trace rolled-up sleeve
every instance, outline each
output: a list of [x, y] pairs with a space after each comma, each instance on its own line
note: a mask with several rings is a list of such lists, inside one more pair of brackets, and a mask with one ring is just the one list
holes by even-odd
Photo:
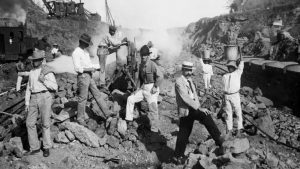
[[82, 66], [81, 67], [80, 58], [80, 53], [79, 55], [78, 51], [75, 50], [72, 55], [73, 62], [75, 71], [78, 73], [83, 73], [84, 70]]
[[243, 73], [244, 65], [244, 61], [241, 61], [240, 64], [239, 64], [237, 69], [236, 72], [241, 75]]
[[31, 91], [30, 90], [29, 81], [27, 84], [25, 95], [25, 105], [28, 106], [30, 102]]
[[48, 89], [53, 91], [57, 91], [58, 87], [55, 77], [53, 73], [48, 73], [50, 74], [45, 75], [45, 79], [44, 84]]

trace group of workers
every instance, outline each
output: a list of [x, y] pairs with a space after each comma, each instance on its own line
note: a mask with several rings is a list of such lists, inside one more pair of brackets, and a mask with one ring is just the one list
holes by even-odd
[[[97, 54], [100, 64], [93, 64], [87, 49], [93, 45], [91, 38], [88, 34], [82, 34], [79, 39], [79, 46], [73, 51], [72, 56], [75, 71], [77, 72], [78, 93], [77, 122], [86, 127], [85, 111], [89, 91], [90, 91], [101, 111], [98, 115], [105, 119], [118, 115], [109, 109], [105, 102], [104, 97], [92, 77], [93, 73], [98, 70], [102, 73], [102, 81], [100, 88], [105, 87], [105, 69], [106, 59], [109, 54], [117, 51], [120, 46], [128, 44], [127, 39], [120, 41], [114, 37], [116, 30], [115, 26], [109, 26], [109, 33], [105, 36], [98, 46]], [[56, 91], [58, 87], [53, 72], [44, 65], [45, 53], [37, 49], [29, 59], [32, 63], [33, 69], [28, 72], [29, 79], [27, 85], [25, 100], [26, 108], [28, 112], [26, 121], [30, 150], [26, 155], [33, 155], [40, 152], [40, 144], [36, 129], [37, 117], [41, 114], [43, 137], [43, 155], [47, 158], [50, 154], [49, 150], [52, 146], [50, 135], [50, 123], [52, 96], [49, 92]], [[176, 144], [174, 159], [178, 162], [182, 161], [188, 140], [191, 133], [194, 121], [197, 120], [205, 126], [217, 145], [221, 147], [225, 139], [221, 134], [211, 115], [209, 110], [201, 107], [199, 99], [201, 99], [197, 94], [197, 88], [192, 79], [192, 75], [195, 68], [192, 62], [185, 61], [182, 65], [182, 75], [176, 79], [175, 86], [176, 99], [178, 107], [178, 113], [180, 120], [179, 131]], [[149, 106], [148, 117], [150, 121], [150, 130], [156, 133], [160, 133], [160, 126], [158, 104], [159, 88], [163, 79], [163, 75], [156, 62], [159, 56], [157, 50], [153, 46], [151, 41], [147, 45], [143, 45], [139, 51], [141, 61], [138, 70], [137, 88], [127, 99], [125, 119], [129, 125], [134, 119], [134, 107], [135, 103], [146, 100]], [[224, 75], [223, 79], [224, 85], [224, 94], [225, 110], [228, 116], [226, 120], [228, 133], [231, 134], [233, 128], [232, 109], [235, 109], [238, 119], [238, 131], [243, 128], [239, 93], [241, 76], [243, 71], [243, 62], [242, 60], [228, 62], [228, 67], [229, 73]], [[206, 90], [211, 88], [210, 80], [213, 73], [210, 59], [201, 59], [201, 66], [204, 72], [203, 76]]]

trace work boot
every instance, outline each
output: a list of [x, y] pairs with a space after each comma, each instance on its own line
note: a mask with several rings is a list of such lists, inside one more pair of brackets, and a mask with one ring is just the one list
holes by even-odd
[[40, 151], [40, 149], [36, 150], [35, 150], [24, 153], [24, 156], [29, 156], [38, 154]]
[[50, 150], [48, 149], [44, 149], [43, 154], [44, 157], [48, 157], [50, 154]]

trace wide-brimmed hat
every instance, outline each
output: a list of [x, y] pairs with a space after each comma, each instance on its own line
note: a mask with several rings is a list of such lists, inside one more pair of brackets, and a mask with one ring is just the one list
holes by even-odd
[[193, 70], [195, 69], [194, 64], [192, 62], [184, 61], [182, 64], [182, 69]]
[[149, 49], [147, 45], [143, 45], [141, 49], [140, 50], [140, 56], [147, 56], [151, 54], [151, 51], [150, 53]]
[[33, 55], [28, 57], [28, 59], [33, 60], [44, 59], [45, 57], [45, 51], [41, 50], [35, 50], [33, 53]]
[[226, 65], [228, 67], [233, 66], [231, 67], [237, 68], [237, 66], [236, 61], [228, 61]]
[[58, 46], [58, 44], [56, 43], [54, 43], [53, 46]]
[[273, 26], [283, 26], [283, 21], [281, 20], [276, 20], [273, 22]]
[[92, 43], [91, 38], [88, 34], [85, 33], [81, 35], [79, 40], [91, 46], [92, 45], [94, 44]]

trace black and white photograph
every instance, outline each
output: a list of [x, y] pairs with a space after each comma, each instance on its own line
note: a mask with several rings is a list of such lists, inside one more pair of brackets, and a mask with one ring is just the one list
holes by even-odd
[[0, 0], [0, 169], [300, 169], [300, 0]]

